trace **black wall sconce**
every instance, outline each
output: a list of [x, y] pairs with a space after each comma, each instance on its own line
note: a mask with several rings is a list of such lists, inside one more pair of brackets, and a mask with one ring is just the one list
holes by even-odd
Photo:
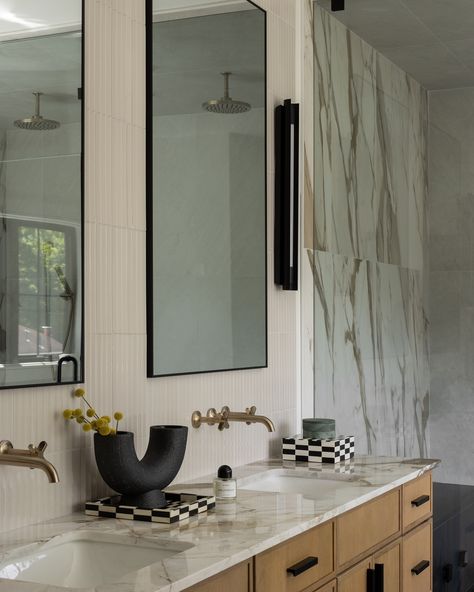
[[275, 284], [281, 286], [283, 290], [298, 290], [299, 221], [299, 105], [293, 103], [288, 98], [283, 105], [277, 107], [275, 113], [275, 191], [274, 278]]
[[345, 10], [345, 0], [331, 0], [331, 11], [335, 12], [336, 11], [341, 11]]

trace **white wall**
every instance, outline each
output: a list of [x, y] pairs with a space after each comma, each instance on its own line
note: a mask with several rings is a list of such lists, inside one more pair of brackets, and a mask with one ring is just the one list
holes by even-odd
[[[252, 404], [275, 421], [277, 433], [270, 436], [262, 426], [237, 424], [222, 433], [207, 427], [190, 431], [186, 458], [178, 479], [182, 480], [213, 471], [223, 462], [236, 465], [265, 457], [279, 450], [279, 437], [295, 431], [297, 398], [296, 323], [296, 294], [277, 292], [272, 283], [273, 210], [272, 205], [274, 173], [272, 136], [273, 105], [294, 94], [295, 31], [293, 3], [286, 0], [260, 0], [259, 4], [268, 9], [269, 41], [268, 93], [270, 138], [268, 157], [269, 369], [146, 380], [145, 267], [145, 190], [144, 3], [121, 0], [86, 0], [86, 244], [86, 293], [86, 387], [96, 406], [105, 413], [119, 408], [128, 415], [124, 426], [137, 434], [139, 449], [144, 450], [149, 425], [160, 423], [180, 423], [189, 426], [192, 410], [227, 404], [238, 410]], [[45, 438], [50, 444], [46, 455], [57, 467], [62, 482], [51, 486], [41, 472], [0, 466], [0, 531], [66, 514], [80, 507], [86, 498], [102, 493], [104, 488], [95, 468], [90, 437], [79, 432], [76, 425], [65, 425], [60, 410], [73, 404], [68, 386], [4, 391], [0, 392], [0, 438], [10, 438], [18, 448]]]

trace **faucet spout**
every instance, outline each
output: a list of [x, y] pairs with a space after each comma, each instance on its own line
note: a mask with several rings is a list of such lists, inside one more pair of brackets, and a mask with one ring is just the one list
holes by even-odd
[[2, 464], [33, 469], [41, 469], [46, 475], [50, 483], [59, 483], [59, 477], [56, 468], [49, 461], [44, 458], [44, 451], [47, 445], [46, 442], [42, 442], [36, 447], [30, 444], [27, 450], [15, 449], [10, 441], [4, 440], [0, 442], [0, 465]]

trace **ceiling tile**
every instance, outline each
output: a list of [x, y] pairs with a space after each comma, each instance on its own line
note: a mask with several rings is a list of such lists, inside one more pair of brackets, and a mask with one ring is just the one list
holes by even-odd
[[474, 25], [474, 4], [473, 0], [399, 0], [408, 10], [422, 21], [440, 40], [444, 41], [469, 38], [473, 37]]
[[[436, 42], [436, 38], [430, 30], [425, 26], [397, 0], [347, 0], [345, 11], [332, 13], [335, 17], [370, 44], [377, 48], [386, 47], [402, 47], [408, 45], [422, 45]], [[318, 0], [317, 4], [329, 11], [331, 4], [330, 0]]]
[[384, 55], [422, 84], [428, 90], [463, 87], [474, 85], [474, 73], [458, 61], [447, 48], [440, 44], [398, 48], [387, 48], [383, 50]]

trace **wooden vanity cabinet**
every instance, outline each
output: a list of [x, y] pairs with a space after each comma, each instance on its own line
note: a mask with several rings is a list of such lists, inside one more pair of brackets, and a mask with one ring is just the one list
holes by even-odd
[[258, 555], [254, 558], [192, 588], [187, 592], [298, 592], [432, 592], [432, 476], [430, 472], [419, 478], [391, 491], [339, 516], [335, 519], [307, 531]]

